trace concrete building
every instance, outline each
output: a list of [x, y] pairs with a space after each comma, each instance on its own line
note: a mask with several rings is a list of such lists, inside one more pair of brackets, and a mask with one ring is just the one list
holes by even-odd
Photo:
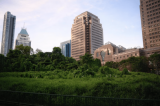
[[117, 46], [110, 42], [109, 42], [104, 45], [95, 50], [94, 54], [94, 58], [97, 58], [101, 60], [101, 64], [103, 65], [107, 62], [111, 61], [115, 62], [119, 62], [123, 60], [128, 59], [129, 57], [136, 56], [134, 57], [140, 56], [144, 56], [148, 57], [152, 54], [156, 53], [160, 53], [160, 47], [148, 48], [149, 49], [139, 48], [135, 48], [127, 49], [121, 46]]
[[79, 56], [81, 56], [88, 52], [89, 53], [93, 55], [95, 50], [103, 45], [103, 33], [102, 24], [101, 26], [99, 18], [95, 15], [87, 11], [83, 13], [74, 18], [74, 24], [72, 25], [71, 32], [71, 57], [72, 57], [77, 60], [79, 60]]
[[71, 40], [69, 40], [64, 42], [63, 42], [60, 44], [61, 52], [65, 57], [71, 57]]
[[26, 30], [27, 29], [22, 28], [20, 32], [17, 37], [16, 41], [15, 42], [15, 48], [18, 44], [19, 45], [23, 44], [23, 46], [30, 46], [31, 48], [31, 43], [29, 35]]
[[9, 49], [13, 49], [14, 41], [15, 26], [16, 20], [16, 16], [12, 15], [10, 12], [6, 12], [4, 16], [3, 27], [2, 39], [1, 48], [1, 55], [2, 53], [5, 57], [9, 51]]
[[160, 47], [160, 0], [140, 0], [140, 13], [141, 19], [142, 33], [143, 43], [144, 49], [158, 47]]

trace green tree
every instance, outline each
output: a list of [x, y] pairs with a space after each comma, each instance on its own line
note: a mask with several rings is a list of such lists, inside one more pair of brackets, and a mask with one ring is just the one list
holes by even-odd
[[17, 44], [16, 49], [21, 51], [22, 54], [26, 55], [30, 55], [30, 53], [33, 54], [33, 49], [29, 46], [24, 46], [21, 44], [22, 45], [18, 45]]
[[85, 63], [90, 65], [90, 63], [91, 65], [94, 60], [92, 54], [86, 53], [84, 54], [86, 55], [80, 56], [80, 60], [83, 65]]
[[5, 65], [5, 60], [6, 60], [4, 55], [2, 54], [0, 54], [0, 71], [2, 72], [3, 71], [7, 71], [4, 69]]
[[156, 73], [159, 74], [158, 71], [158, 70], [160, 67], [160, 54], [155, 53], [151, 55], [150, 55], [149, 59], [153, 65], [153, 66], [156, 70]]

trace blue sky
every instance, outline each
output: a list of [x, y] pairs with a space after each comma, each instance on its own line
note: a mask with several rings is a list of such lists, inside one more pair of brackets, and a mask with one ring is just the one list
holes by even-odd
[[71, 29], [73, 22], [74, 18], [78, 15], [86, 11], [88, 11], [94, 14], [99, 17], [103, 29], [104, 43], [109, 41], [117, 45], [121, 45], [127, 48], [141, 46], [139, 47], [143, 47], [142, 36], [140, 16], [140, 12], [139, 8], [140, 2], [139, 0], [0, 0], [0, 49], [1, 47], [2, 36], [3, 24], [3, 20], [5, 12], [9, 11], [16, 16], [16, 20], [15, 35], [14, 39], [16, 39], [23, 26], [25, 21], [25, 26], [32, 42], [31, 45], [34, 50], [40, 49], [44, 52], [51, 52], [54, 47], [60, 46], [60, 43], [71, 39]]

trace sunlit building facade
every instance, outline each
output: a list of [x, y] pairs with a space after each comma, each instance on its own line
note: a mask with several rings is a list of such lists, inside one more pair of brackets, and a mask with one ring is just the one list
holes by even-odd
[[144, 49], [159, 47], [160, 47], [160, 0], [140, 0], [140, 9], [141, 23], [142, 31], [143, 45]]
[[5, 57], [9, 51], [9, 49], [13, 49], [14, 41], [15, 26], [16, 20], [16, 16], [12, 15], [10, 12], [6, 12], [4, 16], [3, 27], [2, 39], [1, 48], [1, 55], [2, 53]]
[[79, 60], [79, 57], [83, 55], [88, 52], [88, 53], [93, 55], [95, 50], [103, 45], [103, 31], [102, 26], [100, 22], [100, 19], [95, 15], [87, 11], [83, 13], [74, 18], [74, 24], [72, 25], [71, 34], [71, 57], [72, 57], [77, 60]]

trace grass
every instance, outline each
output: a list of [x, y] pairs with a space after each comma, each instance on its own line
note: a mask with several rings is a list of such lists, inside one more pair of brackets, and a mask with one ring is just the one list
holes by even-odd
[[35, 71], [23, 72], [6, 72], [0, 73], [0, 90], [6, 90], [23, 91], [28, 92], [47, 93], [54, 94], [71, 95], [92, 96], [106, 97], [125, 98], [149, 99], [160, 99], [160, 76], [154, 74], [138, 72], [131, 72], [127, 75], [122, 74], [122, 72], [114, 69], [109, 69], [112, 70], [113, 74], [103, 74], [98, 71], [99, 72], [96, 72], [95, 76], [88, 75], [84, 75], [81, 73], [75, 74], [76, 70], [72, 72], [65, 72], [60, 70], [50, 71], [39, 71], [33, 72]]

